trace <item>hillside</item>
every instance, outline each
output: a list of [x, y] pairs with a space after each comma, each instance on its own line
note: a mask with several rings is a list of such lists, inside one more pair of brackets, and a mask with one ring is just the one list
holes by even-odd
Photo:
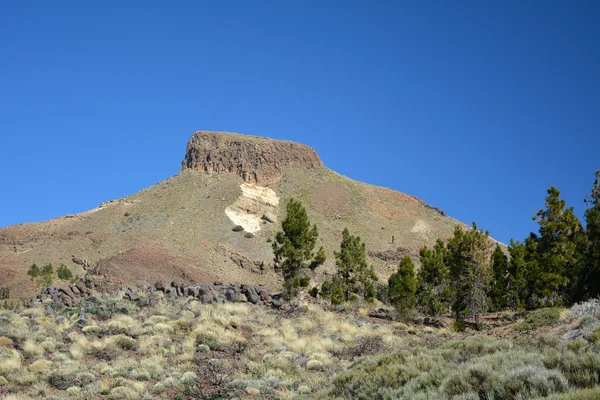
[[[203, 282], [215, 280], [262, 284], [277, 291], [282, 281], [273, 269], [270, 239], [280, 227], [279, 221], [284, 217], [286, 200], [294, 196], [305, 204], [312, 222], [318, 223], [321, 244], [326, 248], [328, 260], [315, 278], [320, 279], [334, 270], [333, 251], [338, 248], [344, 226], [363, 239], [369, 251], [369, 260], [382, 278], [387, 278], [405, 253], [417, 257], [419, 247], [432, 244], [438, 237], [448, 238], [458, 222], [416, 198], [399, 192], [355, 181], [327, 169], [312, 148], [296, 143], [221, 132], [196, 132], [189, 141], [180, 173], [164, 181], [125, 198], [111, 201], [84, 213], [56, 218], [45, 222], [16, 225], [0, 229], [0, 281], [11, 289], [11, 298], [28, 298], [38, 293], [26, 273], [31, 264], [64, 264], [79, 276], [84, 276], [83, 266], [98, 266], [98, 271], [107, 281], [126, 286], [172, 280]], [[234, 225], [241, 225], [255, 236], [247, 239], [243, 232], [232, 232]]]

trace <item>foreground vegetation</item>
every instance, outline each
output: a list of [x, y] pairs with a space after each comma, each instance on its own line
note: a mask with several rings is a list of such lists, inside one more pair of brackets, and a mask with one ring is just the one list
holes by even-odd
[[368, 317], [378, 306], [368, 304], [332, 309], [304, 297], [300, 305], [282, 311], [241, 303], [203, 305], [193, 298], [164, 299], [161, 292], [141, 292], [137, 302], [122, 300], [123, 293], [82, 298], [75, 307], [55, 311], [45, 303], [0, 310], [0, 398], [6, 400], [38, 398], [59, 399], [131, 399], [146, 398], [205, 399], [228, 398], [255, 399], [303, 398], [394, 399], [521, 399], [554, 396], [558, 399], [598, 398], [600, 325], [600, 306], [598, 302], [575, 307], [570, 313], [563, 309], [537, 310], [518, 322], [509, 314], [499, 316], [504, 325], [477, 335]]

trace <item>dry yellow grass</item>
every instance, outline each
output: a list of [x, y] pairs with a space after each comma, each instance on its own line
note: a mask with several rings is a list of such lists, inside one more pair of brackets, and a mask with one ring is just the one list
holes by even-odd
[[[96, 316], [101, 306], [95, 302], [85, 303], [86, 317], [83, 323], [76, 321], [80, 312], [76, 309], [66, 317], [50, 309], [36, 308], [36, 319], [29, 319], [27, 309], [0, 312], [13, 322], [0, 339], [0, 375], [7, 379], [5, 387], [35, 397], [34, 387], [50, 396], [77, 398], [172, 398], [174, 393], [205, 378], [202, 368], [213, 359], [224, 361], [230, 378], [241, 398], [261, 398], [268, 394], [273, 398], [286, 398], [309, 393], [326, 386], [334, 374], [341, 371], [351, 362], [351, 358], [341, 359], [339, 355], [366, 335], [384, 335], [386, 343], [397, 345], [403, 341], [394, 324], [375, 324], [366, 319], [368, 307], [364, 307], [354, 314], [343, 315], [309, 303], [298, 312], [290, 314], [248, 304], [236, 303], [206, 305], [194, 300], [180, 299], [172, 300], [164, 299], [151, 307], [140, 307], [112, 296], [102, 299], [103, 304], [110, 302], [121, 311], [105, 317]], [[48, 384], [49, 377], [56, 375], [79, 382], [62, 391]], [[19, 351], [12, 348], [14, 340], [8, 337], [15, 338], [23, 343]], [[37, 358], [24, 368], [24, 358]]]

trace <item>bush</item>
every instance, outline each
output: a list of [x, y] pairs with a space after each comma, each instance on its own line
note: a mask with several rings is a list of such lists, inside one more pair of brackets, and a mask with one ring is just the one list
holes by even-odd
[[71, 271], [63, 264], [57, 270], [58, 278], [61, 280], [69, 280], [73, 279], [73, 275]]
[[498, 399], [546, 397], [553, 394], [566, 392], [569, 388], [567, 379], [558, 370], [551, 370], [541, 367], [527, 365], [508, 372], [494, 389]]
[[600, 327], [598, 327], [592, 331], [589, 335], [587, 339], [592, 343], [596, 344], [600, 344]]
[[555, 325], [559, 321], [561, 310], [560, 308], [544, 308], [536, 310], [530, 312], [522, 323], [516, 325], [515, 329], [519, 331], [533, 330], [541, 327]]
[[119, 335], [114, 338], [114, 345], [124, 350], [135, 350], [137, 347], [136, 341], [133, 339], [127, 336], [123, 335]]
[[245, 229], [240, 225], [236, 225], [232, 230], [232, 231], [237, 232], [243, 231]]
[[72, 386], [76, 383], [75, 375], [67, 375], [51, 374], [48, 379], [48, 384], [52, 387], [58, 390], [65, 390]]
[[254, 234], [250, 232], [248, 232], [243, 236], [246, 238], [253, 238], [254, 236]]

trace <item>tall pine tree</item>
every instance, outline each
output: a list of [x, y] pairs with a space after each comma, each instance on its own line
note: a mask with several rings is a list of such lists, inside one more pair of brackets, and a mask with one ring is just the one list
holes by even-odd
[[343, 301], [349, 301], [354, 295], [359, 295], [368, 300], [374, 298], [375, 293], [373, 283], [379, 279], [373, 269], [367, 265], [365, 244], [361, 241], [360, 237], [351, 235], [346, 227], [342, 233], [342, 241], [340, 247], [340, 251], [334, 253], [336, 261], [337, 270], [332, 286], [332, 290], [337, 291], [341, 290], [343, 294]]
[[586, 283], [585, 291], [589, 297], [595, 297], [600, 295], [600, 170], [595, 171], [595, 180], [590, 194], [586, 195], [585, 202], [588, 208], [585, 213], [587, 236], [589, 243], [587, 258], [586, 274], [583, 276]]
[[417, 288], [414, 266], [412, 259], [408, 256], [404, 256], [404, 258], [399, 262], [398, 271], [391, 275], [388, 281], [388, 293], [391, 304], [395, 306], [400, 316], [404, 319], [408, 319], [412, 316], [416, 303], [416, 299], [415, 295]]
[[492, 276], [489, 295], [494, 310], [498, 311], [506, 308], [508, 304], [507, 287], [508, 258], [498, 243], [491, 256]]
[[477, 225], [473, 222], [473, 228], [466, 231], [459, 226], [455, 228], [454, 235], [447, 243], [450, 278], [455, 289], [454, 294], [453, 309], [455, 313], [455, 323], [458, 330], [464, 329], [464, 321], [467, 316], [473, 316], [477, 325], [481, 314], [487, 310], [487, 287], [490, 277], [490, 265], [491, 245], [488, 232], [484, 232], [477, 229]]
[[508, 263], [506, 283], [506, 306], [511, 309], [516, 310], [524, 307], [525, 296], [527, 284], [525, 278], [525, 274], [527, 266], [527, 252], [525, 244], [511, 239], [509, 247], [510, 260]]
[[584, 230], [572, 207], [567, 208], [565, 200], [561, 199], [559, 190], [553, 186], [548, 189], [544, 208], [539, 210], [533, 218], [540, 225], [537, 247], [541, 267], [540, 282], [540, 293], [545, 303], [552, 305], [563, 302], [570, 303], [578, 300], [578, 290], [581, 286], [580, 278], [583, 274], [587, 244], [587, 238]]
[[447, 253], [445, 245], [443, 241], [438, 239], [431, 250], [427, 247], [421, 248], [419, 253], [421, 266], [417, 274], [417, 302], [419, 310], [425, 314], [434, 316], [439, 314], [448, 310], [451, 292], [451, 286], [449, 283], [449, 272], [445, 261]]
[[287, 214], [282, 223], [282, 230], [276, 234], [275, 241], [272, 245], [275, 257], [275, 263], [281, 265], [284, 279], [284, 290], [286, 297], [291, 298], [296, 296], [299, 287], [306, 287], [310, 281], [307, 271], [313, 271], [325, 262], [325, 254], [322, 246], [316, 253], [314, 251], [318, 236], [317, 224], [311, 226], [307, 213], [301, 202], [291, 198], [286, 207]]

